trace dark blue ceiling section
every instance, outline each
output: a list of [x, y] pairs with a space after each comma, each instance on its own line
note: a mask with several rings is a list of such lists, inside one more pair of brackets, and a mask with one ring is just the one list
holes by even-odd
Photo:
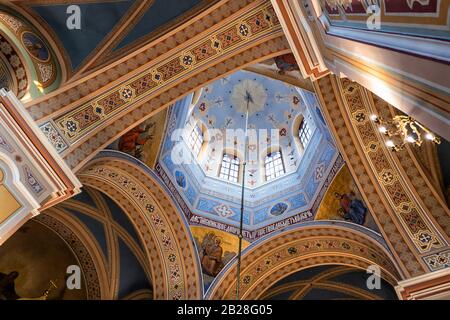
[[134, 41], [153, 32], [160, 27], [164, 26], [167, 23], [179, 17], [190, 9], [202, 2], [201, 0], [155, 0], [153, 3], [135, 26], [117, 46], [114, 50], [120, 49], [130, 44]]
[[339, 300], [348, 299], [352, 300], [359, 299], [351, 295], [346, 294], [342, 292], [320, 288], [313, 288], [305, 294], [302, 298], [302, 300]]
[[[324, 278], [319, 282], [338, 285], [342, 284], [362, 291], [366, 291], [369, 294], [375, 295], [379, 298], [385, 300], [396, 300], [398, 299], [393, 287], [383, 279], [381, 279], [381, 285], [379, 289], [370, 290], [367, 286], [368, 277], [372, 275], [362, 270], [356, 269], [347, 269], [342, 273]], [[280, 291], [277, 294], [270, 297], [271, 300], [283, 300], [288, 298], [296, 291], [302, 288], [301, 285], [296, 288], [286, 288], [286, 290], [280, 290], [281, 286], [288, 284], [293, 284], [298, 281], [310, 281], [319, 275], [323, 276], [329, 272], [336, 270], [342, 267], [331, 265], [325, 265], [302, 270], [290, 275], [279, 281], [268, 290], [269, 293], [276, 289]], [[322, 288], [317, 286], [310, 289], [302, 298], [302, 300], [322, 300], [345, 299], [354, 299], [359, 298], [349, 292], [344, 292], [330, 288]]]
[[127, 295], [138, 290], [145, 289], [150, 289], [151, 287], [150, 283], [141, 265], [135, 256], [129, 248], [123, 241], [121, 238], [118, 238], [120, 255], [120, 278], [118, 294], [118, 298], [121, 299]]
[[106, 258], [108, 258], [108, 250], [106, 237], [103, 223], [87, 215], [68, 208], [64, 208], [70, 212], [80, 220], [90, 231], [93, 235], [100, 246], [103, 253]]
[[288, 300], [291, 295], [296, 291], [294, 290], [290, 290], [292, 291], [285, 291], [278, 294], [274, 295], [270, 297], [270, 300], [282, 300], [280, 301]]
[[103, 3], [98, 2], [77, 4], [80, 8], [81, 12], [81, 30], [68, 30], [66, 23], [69, 16], [66, 12], [69, 4], [36, 5], [31, 7], [53, 30], [64, 47], [69, 57], [73, 69], [76, 69], [111, 31], [131, 7], [135, 0], [119, 0]]
[[356, 270], [338, 275], [329, 279], [330, 281], [347, 284], [360, 289], [365, 290], [371, 293], [376, 295], [382, 299], [387, 300], [398, 300], [397, 296], [392, 286], [382, 278], [380, 282], [380, 289], [376, 289], [370, 290], [367, 287], [367, 282], [369, 278], [372, 274], [366, 272], [362, 270]]
[[298, 281], [302, 281], [311, 279], [321, 273], [334, 268], [334, 266], [326, 265], [322, 265], [324, 266], [318, 266], [313, 268], [309, 268], [305, 269], [300, 272], [296, 272], [282, 279], [275, 284], [272, 288], [281, 285]]
[[114, 221], [118, 223], [121, 227], [125, 229], [130, 236], [135, 240], [135, 242], [139, 244], [142, 250], [144, 248], [135, 228], [129, 219], [120, 207], [110, 198], [104, 194], [100, 193], [102, 197], [106, 203], [109, 209], [109, 211]]
[[72, 199], [83, 203], [92, 207], [96, 209], [97, 205], [94, 200], [85, 188], [82, 188], [81, 192], [73, 197]]

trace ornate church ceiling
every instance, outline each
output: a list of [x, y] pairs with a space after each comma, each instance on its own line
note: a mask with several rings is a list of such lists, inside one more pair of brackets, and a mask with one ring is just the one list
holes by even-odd
[[[26, 104], [20, 114], [30, 126], [10, 122], [33, 138], [25, 147], [34, 145], [42, 162], [40, 173], [48, 170], [55, 178], [54, 194], [74, 197], [55, 206], [62, 196], [49, 204], [47, 194], [41, 194], [32, 214], [51, 206], [21, 230], [18, 239], [29, 232], [43, 241], [33, 250], [44, 252], [46, 243], [59, 243], [64, 264], [80, 262], [86, 275], [86, 298], [121, 298], [150, 297], [154, 288], [154, 296], [178, 299], [233, 296], [237, 249], [243, 248], [242, 281], [243, 297], [288, 298], [394, 298], [392, 289], [377, 296], [364, 291], [363, 273], [347, 266], [362, 268], [375, 264], [385, 266], [391, 283], [447, 269], [449, 260], [449, 213], [443, 197], [450, 195], [447, 140], [436, 149], [425, 143], [419, 148], [392, 151], [372, 116], [390, 118], [406, 107], [388, 95], [409, 92], [402, 100], [422, 104], [430, 97], [445, 112], [447, 95], [440, 96], [445, 72], [433, 72], [439, 61], [429, 55], [432, 50], [442, 58], [447, 54], [417, 44], [418, 54], [401, 55], [410, 51], [406, 37], [422, 36], [428, 42], [448, 39], [448, 0], [407, 1], [379, 0], [315, 1], [314, 11], [303, 0], [290, 9], [284, 0], [79, 0], [74, 4], [67, 0], [12, 0], [0, 4], [0, 86], [6, 86]], [[383, 24], [370, 50], [360, 50], [370, 44], [350, 35], [367, 34], [367, 5], [381, 3]], [[16, 156], [7, 141], [1, 139], [15, 169], [25, 169], [20, 179], [39, 195], [41, 184], [21, 162], [31, 163], [32, 158]], [[60, 155], [53, 154], [34, 131], [39, 126]], [[301, 14], [302, 26], [285, 15], [293, 8]], [[391, 39], [391, 33], [403, 40], [386, 47], [375, 41]], [[18, 101], [4, 98], [4, 105], [11, 116]], [[79, 27], [69, 27], [70, 15], [79, 15]], [[244, 241], [237, 237], [243, 209]], [[326, 24], [325, 33], [318, 36], [315, 22]], [[45, 240], [43, 226], [55, 234]], [[429, 107], [414, 107], [410, 116]], [[379, 87], [366, 82], [372, 75]], [[422, 54], [434, 64], [418, 60]], [[123, 152], [102, 150], [116, 139], [109, 147]], [[41, 259], [39, 270], [45, 270], [46, 262]], [[319, 2], [325, 13], [319, 19]], [[396, 55], [378, 53], [392, 49]], [[10, 268], [8, 258], [1, 268]], [[303, 270], [312, 264], [320, 267]], [[244, 142], [248, 128], [249, 143]], [[347, 33], [336, 34], [343, 27]]]
[[[108, 0], [88, 1], [76, 3], [64, 0], [54, 1], [39, 0], [37, 1], [23, 1], [14, 3], [31, 16], [50, 34], [63, 54], [69, 69], [74, 70], [82, 68], [86, 64], [90, 64], [89, 68], [95, 68], [148, 42], [165, 33], [217, 1], [213, 0], [185, 0], [181, 1], [175, 0], [118, 0], [112, 1]], [[67, 9], [73, 5], [78, 7], [80, 19], [80, 28], [69, 28], [67, 25], [69, 17], [76, 12], [73, 8]]]
[[[223, 154], [236, 152], [243, 160], [246, 105], [245, 94], [252, 93], [248, 122], [249, 134], [248, 157], [245, 179], [245, 199], [244, 226], [247, 238], [252, 239], [276, 229], [284, 225], [312, 219], [314, 211], [323, 194], [321, 190], [330, 174], [334, 175], [340, 165], [336, 163], [338, 153], [319, 111], [313, 94], [284, 83], [250, 72], [241, 71], [217, 81], [204, 88], [197, 101], [193, 105], [191, 97], [181, 100], [172, 108], [164, 143], [156, 169], [163, 178], [188, 206], [192, 212], [191, 223], [221, 225], [221, 228], [232, 232], [240, 224], [241, 180], [237, 182], [228, 182], [218, 177]], [[263, 162], [266, 154], [277, 150], [281, 151], [285, 174], [270, 181], [266, 181]], [[191, 152], [188, 145], [189, 135], [196, 124], [205, 129], [205, 139], [209, 140], [198, 158], [189, 159]], [[311, 130], [311, 139], [303, 151], [298, 136], [298, 127], [302, 116]]]

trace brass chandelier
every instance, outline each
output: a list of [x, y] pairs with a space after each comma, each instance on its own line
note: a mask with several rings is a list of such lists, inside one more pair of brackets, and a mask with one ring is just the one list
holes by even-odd
[[406, 144], [411, 144], [420, 147], [425, 139], [437, 144], [441, 143], [440, 137], [437, 136], [427, 128], [408, 115], [397, 115], [392, 118], [392, 120], [386, 120], [376, 115], [372, 115], [371, 120], [378, 125], [378, 130], [388, 138], [386, 141], [386, 146], [393, 151], [396, 152], [403, 150]]

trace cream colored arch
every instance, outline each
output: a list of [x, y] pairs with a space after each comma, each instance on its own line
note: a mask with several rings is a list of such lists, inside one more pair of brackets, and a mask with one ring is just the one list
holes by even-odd
[[152, 176], [132, 160], [117, 158], [113, 156], [106, 156], [92, 160], [79, 172], [78, 177], [84, 185], [100, 190], [116, 202], [127, 214], [137, 230], [143, 244], [150, 263], [154, 299], [200, 299], [203, 294], [203, 287], [197, 253], [187, 224], [166, 193]]
[[[369, 265], [379, 265], [381, 272], [381, 276], [393, 286], [403, 277], [390, 253], [383, 244], [383, 240], [376, 234], [366, 228], [345, 222], [329, 221], [317, 221], [299, 225], [294, 228], [285, 231], [274, 237], [268, 237], [249, 248], [243, 253], [241, 270], [240, 299], [258, 299], [268, 289], [277, 282], [287, 276], [300, 270], [321, 265], [343, 265], [366, 270]], [[236, 299], [236, 259], [224, 269], [213, 284], [207, 294], [206, 299]]]

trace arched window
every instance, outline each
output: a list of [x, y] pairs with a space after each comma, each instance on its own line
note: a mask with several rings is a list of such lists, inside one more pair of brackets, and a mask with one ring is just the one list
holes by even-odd
[[201, 150], [202, 146], [204, 142], [204, 138], [203, 133], [200, 127], [199, 127], [197, 123], [193, 128], [191, 132], [188, 140], [188, 144], [193, 153], [197, 158]]
[[264, 164], [265, 168], [266, 181], [269, 181], [285, 174], [285, 170], [284, 165], [282, 160], [282, 156], [280, 151], [275, 151], [277, 152], [272, 152], [268, 154], [265, 158]]
[[230, 155], [225, 153], [223, 156], [222, 162], [219, 175], [220, 178], [231, 182], [238, 182], [239, 176], [240, 165], [240, 161], [238, 157], [233, 155]]
[[299, 136], [300, 142], [303, 148], [306, 148], [306, 146], [308, 143], [311, 137], [311, 131], [309, 127], [307, 121], [306, 123], [305, 119], [302, 119], [302, 120], [299, 127]]

